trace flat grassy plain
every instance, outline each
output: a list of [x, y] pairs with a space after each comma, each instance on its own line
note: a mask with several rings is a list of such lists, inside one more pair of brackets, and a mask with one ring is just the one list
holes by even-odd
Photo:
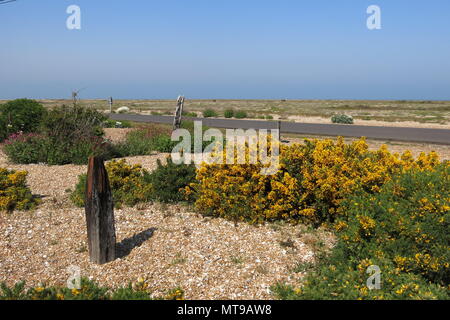
[[[432, 124], [445, 125], [450, 124], [450, 101], [422, 101], [398, 100], [394, 101], [356, 100], [186, 100], [185, 111], [196, 113], [200, 116], [205, 109], [214, 109], [221, 117], [226, 109], [241, 110], [247, 112], [248, 118], [261, 119], [271, 116], [275, 119], [298, 121], [302, 118], [321, 118], [328, 120], [335, 114], [344, 114], [351, 115], [356, 120], [366, 121], [397, 122], [415, 122], [421, 124]], [[147, 114], [173, 114], [176, 104], [175, 100], [114, 100], [113, 110], [126, 105], [132, 112]], [[99, 110], [109, 110], [108, 100], [81, 100], [80, 104], [94, 107]], [[38, 100], [48, 107], [64, 104], [70, 104], [72, 100]]]
[[[312, 117], [329, 118], [334, 114], [344, 113], [352, 116], [356, 119], [389, 122], [398, 122], [409, 121], [423, 123], [450, 124], [450, 101], [411, 101], [407, 100], [389, 101], [361, 100], [187, 100], [185, 104], [185, 110], [189, 112], [196, 112], [200, 115], [205, 109], [214, 109], [221, 117], [226, 109], [245, 110], [250, 118], [261, 118], [271, 115], [276, 119], [287, 120], [297, 117]], [[135, 113], [173, 114], [176, 104], [176, 100], [115, 100], [114, 107], [128, 106]], [[108, 110], [109, 106], [106, 100], [82, 100], [81, 103], [103, 110]], [[71, 100], [40, 100], [45, 106], [49, 106], [71, 103]]]

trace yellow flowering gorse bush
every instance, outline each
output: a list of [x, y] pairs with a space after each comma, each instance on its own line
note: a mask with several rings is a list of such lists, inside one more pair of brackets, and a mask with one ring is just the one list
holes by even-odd
[[33, 198], [32, 194], [26, 183], [26, 178], [28, 174], [26, 171], [11, 171], [4, 168], [0, 168], [0, 211], [27, 210], [31, 209], [39, 203], [38, 199]]
[[[125, 160], [115, 161], [116, 160], [106, 163], [105, 167], [108, 173], [109, 180], [114, 200], [114, 204], [117, 208], [124, 204], [131, 206], [136, 204], [150, 201], [153, 188], [151, 184], [147, 182], [148, 170], [143, 169], [141, 165], [130, 165]], [[87, 176], [84, 174], [79, 176], [79, 181], [74, 192], [71, 195], [71, 199], [77, 206], [84, 206], [86, 182]]]
[[[296, 144], [289, 146], [281, 146], [279, 170], [272, 176], [262, 175], [260, 171], [265, 165], [259, 162], [255, 164], [211, 164], [203, 163], [197, 172], [197, 182], [186, 189], [187, 193], [196, 195], [196, 207], [201, 213], [254, 222], [270, 221], [280, 219], [295, 221], [301, 220], [314, 223], [333, 221], [340, 213], [339, 206], [346, 197], [358, 188], [375, 193], [379, 191], [381, 186], [391, 179], [393, 174], [407, 171], [412, 168], [423, 170], [432, 170], [440, 162], [437, 153], [422, 154], [415, 160], [409, 151], [401, 155], [390, 153], [385, 145], [376, 151], [370, 151], [364, 138], [349, 144], [344, 143], [344, 139], [340, 138], [335, 143], [332, 139], [320, 140], [305, 140], [305, 144]], [[247, 147], [246, 156], [253, 151]]]

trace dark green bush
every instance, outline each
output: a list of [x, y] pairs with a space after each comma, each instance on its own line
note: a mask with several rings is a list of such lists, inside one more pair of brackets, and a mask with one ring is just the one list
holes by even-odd
[[248, 116], [247, 112], [240, 110], [239, 112], [238, 110], [235, 114], [235, 118], [239, 119], [243, 119], [248, 117]]
[[152, 125], [151, 127], [139, 128], [128, 133], [124, 142], [120, 143], [115, 147], [118, 155], [124, 157], [128, 156], [149, 155], [154, 151], [167, 153], [171, 152], [176, 143], [171, 141], [171, 130], [169, 127], [161, 125]]
[[227, 118], [232, 118], [234, 117], [234, 113], [235, 113], [233, 109], [228, 109], [224, 111], [224, 117]]
[[5, 143], [4, 149], [10, 160], [16, 163], [46, 163], [52, 165], [62, 165], [71, 163], [78, 164], [86, 164], [89, 156], [100, 156], [107, 160], [113, 156], [113, 150], [110, 143], [102, 138], [103, 132], [101, 125], [106, 119], [102, 114], [94, 110], [77, 106], [70, 107], [62, 106], [47, 112], [40, 123], [38, 134], [17, 134], [10, 137]]
[[20, 132], [28, 133], [35, 132], [40, 125], [42, 119], [46, 113], [46, 109], [41, 104], [34, 100], [24, 99], [18, 99], [16, 100], [10, 101], [4, 104], [0, 105], [0, 141], [2, 141], [12, 134]]
[[[172, 162], [171, 158], [167, 158], [167, 164], [163, 164], [158, 160], [157, 169], [150, 173], [139, 165], [128, 165], [125, 160], [117, 161], [112, 161], [106, 164], [106, 169], [108, 173], [111, 188], [115, 206], [120, 207], [124, 204], [129, 206], [133, 206], [139, 203], [154, 201], [169, 203], [179, 202], [185, 200], [184, 193], [179, 190], [184, 188], [195, 179], [196, 171], [194, 165], [177, 165]], [[84, 206], [86, 179], [86, 174], [79, 175], [79, 180], [74, 190], [71, 195], [71, 200], [78, 206]]]
[[3, 150], [10, 160], [15, 163], [25, 164], [40, 163], [45, 163], [50, 165], [79, 164], [87, 164], [87, 159], [91, 156], [99, 156], [106, 160], [111, 158], [114, 154], [114, 150], [109, 142], [100, 137], [94, 136], [88, 138], [84, 137], [78, 140], [69, 141], [65, 140], [38, 134], [26, 134], [14, 136], [6, 140]]
[[218, 117], [218, 115], [216, 111], [212, 109], [207, 109], [203, 111], [203, 117], [207, 118], [214, 117]]
[[68, 141], [76, 139], [89, 138], [93, 136], [102, 136], [103, 134], [102, 125], [107, 119], [105, 115], [93, 109], [79, 106], [67, 106], [63, 105], [63, 106], [52, 109], [45, 116], [41, 124], [40, 132], [50, 137], [64, 141]]
[[[449, 235], [450, 217], [450, 165], [444, 163], [434, 171], [424, 171], [412, 170], [397, 176], [383, 186], [380, 192], [375, 194], [361, 191], [351, 197], [342, 204], [347, 214], [336, 222], [334, 226], [338, 233], [339, 241], [331, 256], [320, 262], [315, 270], [306, 277], [303, 287], [297, 289], [279, 284], [273, 289], [281, 298], [298, 299], [449, 299], [450, 267]], [[368, 277], [367, 268], [372, 265], [378, 266], [381, 271], [381, 289], [368, 290], [366, 283]]]
[[172, 142], [171, 137], [172, 136], [163, 135], [159, 136], [156, 136], [152, 141], [152, 147], [155, 151], [163, 153], [168, 153], [172, 152], [173, 149], [176, 144], [176, 142]]
[[164, 165], [158, 159], [157, 168], [149, 174], [147, 180], [152, 186], [152, 198], [157, 201], [167, 203], [172, 203], [185, 200], [185, 193], [180, 189], [183, 189], [195, 180], [196, 172], [196, 167], [192, 164], [188, 165], [182, 164], [178, 165], [173, 163], [170, 157], [169, 157]]
[[46, 162], [47, 156], [46, 158], [47, 142], [44, 136], [36, 134], [16, 134], [18, 135], [13, 135], [6, 141], [4, 145], [3, 150], [8, 157], [11, 162], [23, 164], [40, 163]]

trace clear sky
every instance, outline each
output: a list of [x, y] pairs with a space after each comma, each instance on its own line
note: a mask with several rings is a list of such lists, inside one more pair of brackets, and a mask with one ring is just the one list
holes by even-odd
[[[270, 0], [134, 0], [130, 1], [84, 0], [19, 0], [6, 4], [0, 4], [0, 99], [27, 98], [69, 98], [72, 89], [82, 89], [80, 98], [165, 99], [184, 94], [187, 98], [224, 99], [409, 99], [438, 100], [450, 99], [450, 0]], [[374, 4], [381, 7], [382, 30], [367, 30], [367, 7]], [[81, 8], [81, 30], [66, 29], [67, 7], [74, 4]]]

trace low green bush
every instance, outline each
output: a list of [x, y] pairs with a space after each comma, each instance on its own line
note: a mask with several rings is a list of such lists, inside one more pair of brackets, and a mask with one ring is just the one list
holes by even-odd
[[340, 124], [353, 124], [354, 122], [353, 117], [347, 115], [341, 114], [339, 115], [333, 115], [331, 119], [333, 123]]
[[143, 280], [134, 284], [130, 284], [126, 287], [114, 288], [102, 287], [93, 281], [86, 278], [81, 278], [80, 289], [70, 289], [66, 287], [50, 286], [44, 286], [28, 288], [25, 287], [25, 282], [20, 282], [11, 287], [7, 286], [4, 282], [0, 284], [0, 300], [156, 300], [182, 300], [184, 297], [184, 291], [179, 288], [172, 289], [162, 296], [154, 296], [147, 288], [148, 284]]
[[203, 117], [207, 118], [214, 117], [218, 117], [218, 115], [216, 111], [212, 109], [207, 109], [203, 111]]
[[235, 113], [233, 109], [228, 109], [224, 111], [224, 117], [227, 118], [232, 118], [234, 117], [234, 113]]
[[6, 154], [12, 162], [25, 164], [32, 163], [46, 163], [50, 165], [62, 165], [71, 163], [78, 164], [86, 164], [89, 156], [100, 156], [107, 160], [113, 156], [113, 152], [111, 144], [103, 138], [102, 124], [106, 119], [104, 115], [94, 110], [78, 106], [63, 106], [52, 109], [44, 114], [36, 133], [26, 134], [21, 133], [12, 135], [6, 140], [4, 148]]
[[64, 106], [57, 107], [49, 111], [42, 120], [40, 132], [48, 136], [65, 141], [84, 138], [89, 138], [93, 136], [102, 136], [103, 134], [102, 125], [107, 119], [105, 115], [93, 109], [76, 105], [74, 106]]
[[[144, 203], [154, 201], [169, 203], [184, 201], [185, 197], [184, 193], [180, 190], [192, 183], [195, 178], [196, 172], [194, 165], [187, 165], [183, 164], [177, 165], [172, 162], [171, 158], [167, 158], [167, 164], [163, 164], [158, 160], [156, 169], [150, 173], [139, 165], [130, 165], [124, 160], [116, 161], [112, 161], [106, 164], [106, 169], [108, 173], [112, 193], [115, 206], [120, 208], [122, 205], [133, 206], [139, 203]], [[70, 197], [74, 204], [81, 207], [84, 206], [87, 175], [84, 174], [79, 176], [79, 180], [75, 188]]]
[[182, 115], [186, 117], [190, 117], [195, 118], [197, 117], [197, 113], [195, 112], [183, 111]]
[[99, 156], [106, 160], [112, 158], [115, 152], [112, 146], [109, 142], [98, 136], [86, 137], [76, 140], [69, 141], [64, 139], [60, 139], [39, 134], [21, 134], [12, 136], [4, 143], [3, 150], [11, 162], [22, 164], [30, 164], [45, 163], [50, 165], [79, 164], [86, 164], [89, 156]]
[[176, 143], [171, 141], [171, 130], [169, 127], [161, 125], [153, 125], [150, 127], [140, 128], [127, 133], [125, 141], [120, 143], [115, 146], [116, 152], [121, 157], [144, 155], [151, 155], [154, 151], [167, 153], [171, 152]]
[[10, 101], [4, 104], [0, 105], [0, 141], [2, 141], [12, 134], [20, 132], [28, 133], [36, 131], [40, 125], [40, 123], [46, 113], [46, 109], [41, 104], [34, 100], [24, 99], [18, 99], [16, 100]]
[[248, 117], [248, 116], [247, 112], [243, 111], [239, 110], [241, 111], [236, 111], [235, 114], [235, 118], [238, 119], [243, 119]]
[[[450, 236], [448, 232], [450, 224], [450, 167], [448, 163], [443, 163], [434, 171], [409, 170], [395, 177], [383, 186], [379, 193], [357, 192], [343, 203], [346, 214], [334, 223], [339, 240], [331, 255], [318, 263], [316, 270], [308, 274], [302, 287], [295, 288], [278, 284], [273, 289], [281, 298], [288, 299], [449, 299], [450, 267]], [[367, 286], [368, 266], [379, 266], [381, 273], [381, 288], [370, 290]]]
[[184, 164], [175, 165], [169, 156], [166, 164], [163, 164], [158, 160], [156, 169], [150, 173], [147, 180], [152, 186], [152, 196], [153, 200], [166, 203], [172, 203], [186, 200], [184, 192], [182, 190], [195, 180], [196, 172], [196, 167], [192, 164], [188, 165]]

